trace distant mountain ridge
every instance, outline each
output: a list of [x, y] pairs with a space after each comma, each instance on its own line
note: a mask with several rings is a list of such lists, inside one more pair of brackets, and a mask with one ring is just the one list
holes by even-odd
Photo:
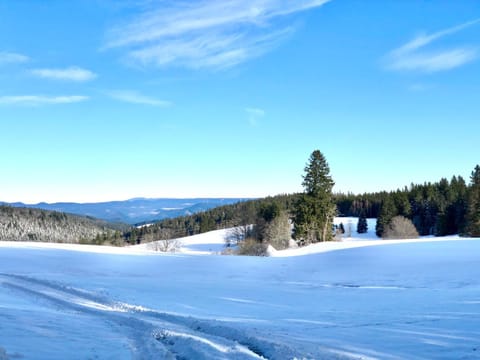
[[167, 218], [189, 215], [210, 209], [216, 207], [236, 203], [241, 201], [250, 200], [249, 198], [189, 198], [185, 199], [171, 198], [134, 198], [129, 200], [92, 203], [82, 203], [68, 202], [28, 204], [20, 202], [10, 203], [0, 202], [0, 204], [10, 205], [14, 207], [35, 208], [46, 210], [64, 212], [97, 218], [110, 222], [117, 222], [131, 224], [135, 224], [146, 223]]

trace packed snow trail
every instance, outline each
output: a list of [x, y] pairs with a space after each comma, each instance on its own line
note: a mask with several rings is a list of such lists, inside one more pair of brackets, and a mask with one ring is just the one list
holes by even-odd
[[300, 356], [304, 359], [306, 354], [301, 354], [284, 345], [256, 338], [220, 323], [172, 314], [164, 313], [134, 305], [113, 301], [105, 297], [80, 289], [21, 275], [0, 273], [0, 285], [17, 293], [22, 293], [39, 301], [43, 300], [56, 308], [62, 307], [68, 310], [72, 310], [105, 320], [127, 335], [132, 345], [132, 351], [135, 358], [146, 359], [162, 358], [171, 359], [257, 359], [296, 358]]

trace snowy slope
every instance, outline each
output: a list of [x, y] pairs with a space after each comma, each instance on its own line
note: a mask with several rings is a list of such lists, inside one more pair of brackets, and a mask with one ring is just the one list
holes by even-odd
[[[480, 239], [426, 239], [414, 242], [386, 242], [379, 240], [351, 239], [336, 243], [340, 250], [326, 251], [325, 244], [308, 248], [309, 254], [298, 256], [302, 249], [285, 251], [283, 257], [260, 258], [227, 256], [199, 256], [182, 253], [164, 255], [140, 248], [117, 248], [15, 243], [0, 243], [0, 359], [263, 359], [480, 359]], [[222, 247], [222, 230], [194, 238], [184, 239], [183, 251], [216, 252], [215, 245]]]

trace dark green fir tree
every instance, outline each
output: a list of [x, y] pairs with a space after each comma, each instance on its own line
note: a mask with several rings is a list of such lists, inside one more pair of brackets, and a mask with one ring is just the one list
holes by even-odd
[[332, 189], [334, 185], [328, 164], [324, 156], [318, 149], [312, 152], [304, 171], [303, 182], [304, 192], [299, 198], [295, 206], [294, 235], [298, 243], [303, 244], [315, 243], [315, 242], [332, 240], [333, 236], [333, 219], [336, 214], [336, 206], [333, 198]]
[[363, 210], [358, 219], [357, 228], [357, 233], [362, 234], [367, 232], [368, 231], [368, 227], [367, 220], [365, 216], [365, 212], [364, 214]]
[[468, 191], [468, 198], [466, 220], [465, 235], [473, 237], [480, 237], [480, 166], [477, 165], [471, 175], [471, 180], [470, 185]]
[[397, 210], [393, 201], [390, 195], [387, 195], [384, 200], [381, 207], [379, 215], [377, 219], [376, 228], [376, 235], [382, 238], [384, 230], [388, 225], [393, 218], [393, 217], [397, 215]]

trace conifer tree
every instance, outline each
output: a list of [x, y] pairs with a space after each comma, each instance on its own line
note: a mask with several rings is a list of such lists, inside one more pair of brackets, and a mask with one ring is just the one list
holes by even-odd
[[452, 179], [451, 184], [452, 191], [451, 200], [453, 210], [453, 225], [451, 233], [454, 234], [458, 233], [462, 233], [465, 227], [465, 221], [467, 206], [467, 193], [468, 189], [465, 180], [461, 176], [455, 177], [455, 175]]
[[336, 206], [333, 197], [332, 190], [334, 183], [330, 175], [330, 170], [327, 162], [324, 156], [318, 149], [312, 152], [304, 171], [303, 182], [304, 192], [297, 202], [295, 208], [294, 233], [296, 240], [300, 243], [305, 244], [331, 240], [333, 236], [332, 231], [333, 219], [336, 214]]
[[469, 189], [468, 194], [468, 203], [466, 219], [466, 228], [465, 235], [475, 237], [480, 237], [480, 166], [477, 165], [471, 175], [471, 180]]
[[383, 236], [383, 232], [392, 219], [393, 217], [397, 215], [397, 210], [393, 201], [390, 195], [387, 195], [382, 204], [379, 215], [377, 219], [376, 228], [376, 234], [379, 238]]
[[365, 216], [365, 213], [362, 211], [358, 219], [357, 228], [357, 233], [362, 234], [362, 233], [366, 233], [368, 231], [368, 227], [367, 220]]

